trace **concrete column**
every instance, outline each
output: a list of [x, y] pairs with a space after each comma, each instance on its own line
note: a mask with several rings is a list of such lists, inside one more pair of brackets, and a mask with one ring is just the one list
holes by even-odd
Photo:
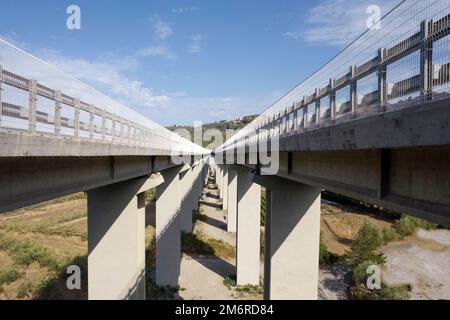
[[180, 173], [180, 180], [181, 182], [180, 187], [182, 203], [181, 205], [180, 220], [180, 226], [182, 232], [191, 233], [193, 229], [192, 219], [193, 203], [193, 194], [195, 193], [193, 190], [194, 177], [194, 173], [195, 167], [191, 167], [185, 171]]
[[181, 192], [180, 173], [182, 166], [168, 169], [161, 172], [165, 182], [156, 188], [156, 196], [156, 284], [160, 286], [168, 286], [177, 287], [180, 273], [181, 249], [180, 220]]
[[222, 190], [223, 203], [222, 208], [223, 210], [227, 210], [228, 208], [228, 171], [229, 171], [227, 166], [224, 166], [223, 171]]
[[130, 299], [145, 299], [145, 198], [143, 186], [147, 180], [141, 178], [114, 184], [88, 191], [88, 291], [89, 299], [101, 300]]
[[237, 254], [236, 258], [237, 280], [237, 285], [259, 285], [260, 256], [260, 209], [261, 187], [252, 181], [254, 175], [249, 169], [243, 168], [239, 168], [237, 172], [237, 239], [236, 248]]
[[193, 211], [198, 211], [199, 209], [199, 200], [201, 192], [200, 193], [201, 171], [201, 165], [199, 162], [193, 169], [193, 180], [191, 196], [192, 208]]
[[227, 192], [228, 196], [227, 201], [227, 232], [235, 233], [237, 230], [237, 172], [229, 167], [228, 172], [228, 183]]
[[222, 193], [223, 189], [222, 191], [223, 172], [222, 166], [219, 166], [219, 167], [216, 179], [217, 179], [217, 183], [219, 192], [219, 195], [220, 199], [223, 199]]
[[259, 181], [268, 188], [266, 220], [265, 289], [265, 298], [273, 300], [285, 299], [316, 300], [318, 293], [319, 259], [320, 225], [320, 208], [321, 190], [317, 188], [276, 177], [257, 177], [255, 181]]

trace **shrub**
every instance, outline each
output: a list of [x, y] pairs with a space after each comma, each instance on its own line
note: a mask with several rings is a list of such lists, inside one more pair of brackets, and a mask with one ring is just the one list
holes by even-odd
[[15, 281], [24, 275], [24, 271], [20, 269], [16, 268], [11, 268], [13, 269], [1, 270], [0, 271], [0, 286], [4, 284], [9, 284]]
[[36, 291], [36, 288], [34, 284], [28, 281], [24, 281], [26, 282], [21, 283], [18, 288], [17, 291], [17, 298], [20, 299], [27, 298], [31, 298], [33, 295], [34, 291]]
[[149, 277], [147, 277], [146, 282], [146, 292], [147, 300], [171, 300], [175, 299], [177, 294], [180, 288], [167, 286], [165, 287], [156, 285], [156, 283]]
[[325, 265], [329, 264], [330, 258], [330, 254], [327, 248], [323, 239], [323, 233], [321, 233], [320, 237], [319, 256], [319, 261], [320, 265]]
[[226, 277], [223, 282], [225, 286], [227, 286], [229, 288], [238, 286], [237, 285], [237, 279], [236, 275], [230, 275]]
[[369, 266], [373, 265], [375, 264], [371, 261], [365, 261], [354, 267], [353, 271], [353, 275], [352, 277], [355, 284], [360, 285], [365, 285], [367, 281], [369, 275], [367, 274], [367, 270]]
[[387, 244], [393, 241], [399, 240], [400, 236], [396, 231], [394, 228], [386, 228], [388, 229], [383, 229], [383, 244]]
[[397, 232], [401, 237], [405, 237], [414, 234], [417, 228], [421, 228], [426, 229], [428, 230], [437, 228], [437, 225], [427, 221], [410, 216], [406, 215], [403, 215], [400, 219], [396, 221], [395, 225], [395, 229]]
[[27, 240], [18, 239], [3, 233], [0, 233], [0, 249], [8, 251], [16, 266], [28, 266], [36, 261], [42, 266], [46, 267], [54, 271], [59, 271], [63, 269], [64, 265], [64, 260], [52, 254], [51, 250]]
[[385, 256], [381, 253], [374, 252], [383, 245], [384, 241], [382, 232], [380, 228], [370, 223], [366, 223], [360, 230], [355, 241], [354, 242], [351, 247], [351, 251], [348, 256], [351, 267], [355, 267], [362, 263], [367, 261], [371, 261], [375, 264], [381, 265], [385, 263]]

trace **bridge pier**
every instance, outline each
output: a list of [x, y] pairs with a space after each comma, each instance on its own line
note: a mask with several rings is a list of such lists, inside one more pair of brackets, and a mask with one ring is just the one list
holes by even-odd
[[227, 203], [227, 232], [235, 233], [237, 230], [237, 172], [229, 167], [228, 169], [228, 179], [227, 192], [228, 196]]
[[216, 172], [216, 176], [217, 182], [216, 182], [218, 187], [219, 195], [220, 199], [223, 199], [223, 169], [222, 165], [219, 165], [218, 167], [218, 171]]
[[277, 177], [257, 176], [254, 180], [267, 188], [266, 230], [265, 234], [266, 240], [265, 254], [264, 295], [266, 299], [275, 300], [283, 299], [316, 300], [318, 293], [319, 259], [320, 227], [320, 209], [321, 189]]
[[223, 203], [222, 208], [224, 211], [228, 209], [228, 167], [224, 165], [223, 172], [221, 188], [223, 190], [222, 193]]
[[[191, 195], [192, 210], [194, 211], [198, 211], [199, 209], [199, 200], [201, 193], [201, 187], [200, 189], [201, 183], [202, 168], [203, 164], [200, 162], [195, 166], [193, 168], [193, 181]], [[191, 217], [191, 222], [192, 220], [192, 215]]]
[[192, 219], [193, 203], [193, 199], [194, 189], [193, 191], [194, 177], [195, 173], [194, 172], [195, 168], [190, 166], [187, 170], [180, 173], [180, 187], [181, 197], [180, 220], [180, 225], [181, 231], [187, 233], [191, 233], [193, 229]]
[[237, 285], [259, 285], [260, 263], [260, 208], [261, 186], [253, 182], [254, 175], [248, 168], [236, 168], [237, 172], [237, 230], [236, 253]]
[[141, 299], [145, 299], [145, 191], [154, 187], [162, 181], [156, 178], [138, 178], [97, 188], [87, 192], [88, 196], [88, 295], [91, 300]]
[[181, 249], [180, 220], [180, 215], [182, 199], [182, 188], [181, 177], [184, 171], [188, 170], [188, 166], [178, 166], [163, 171], [164, 183], [157, 187], [156, 202], [156, 284], [159, 286], [166, 286], [177, 287], [180, 273]]

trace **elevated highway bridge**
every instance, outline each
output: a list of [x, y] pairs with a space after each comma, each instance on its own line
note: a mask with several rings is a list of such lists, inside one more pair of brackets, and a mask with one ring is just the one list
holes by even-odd
[[317, 299], [321, 190], [328, 190], [450, 227], [450, 0], [407, 0], [402, 2], [381, 20], [381, 28], [366, 31], [328, 63], [277, 102], [213, 153], [178, 136], [83, 83], [5, 42], [0, 40], [0, 213], [84, 190], [88, 195], [89, 299], [145, 299], [144, 192], [156, 187], [156, 231], [157, 235], [156, 280], [158, 285], [177, 286], [180, 269], [180, 231], [192, 232], [192, 210], [197, 208], [209, 166], [215, 171], [224, 209], [227, 213], [227, 229], [237, 235], [237, 284], [260, 284], [260, 199], [262, 186], [267, 189], [267, 205], [264, 286], [266, 299]]

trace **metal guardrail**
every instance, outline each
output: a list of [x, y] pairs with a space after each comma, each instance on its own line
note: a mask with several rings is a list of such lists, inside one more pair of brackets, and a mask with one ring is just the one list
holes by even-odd
[[236, 148], [244, 148], [250, 145], [266, 141], [274, 137], [282, 137], [330, 126], [338, 123], [413, 106], [428, 101], [450, 98], [450, 0], [407, 0], [402, 2], [381, 20], [382, 29], [378, 30], [369, 30], [348, 46], [337, 56], [313, 75], [295, 88], [215, 151], [222, 152]]
[[[61, 138], [91, 141], [98, 143], [112, 143], [166, 151], [172, 154], [180, 153], [185, 154], [207, 154], [208, 151], [142, 116], [99, 92], [91, 87], [0, 39], [0, 131]], [[109, 110], [116, 110], [120, 112], [113, 112]]]

